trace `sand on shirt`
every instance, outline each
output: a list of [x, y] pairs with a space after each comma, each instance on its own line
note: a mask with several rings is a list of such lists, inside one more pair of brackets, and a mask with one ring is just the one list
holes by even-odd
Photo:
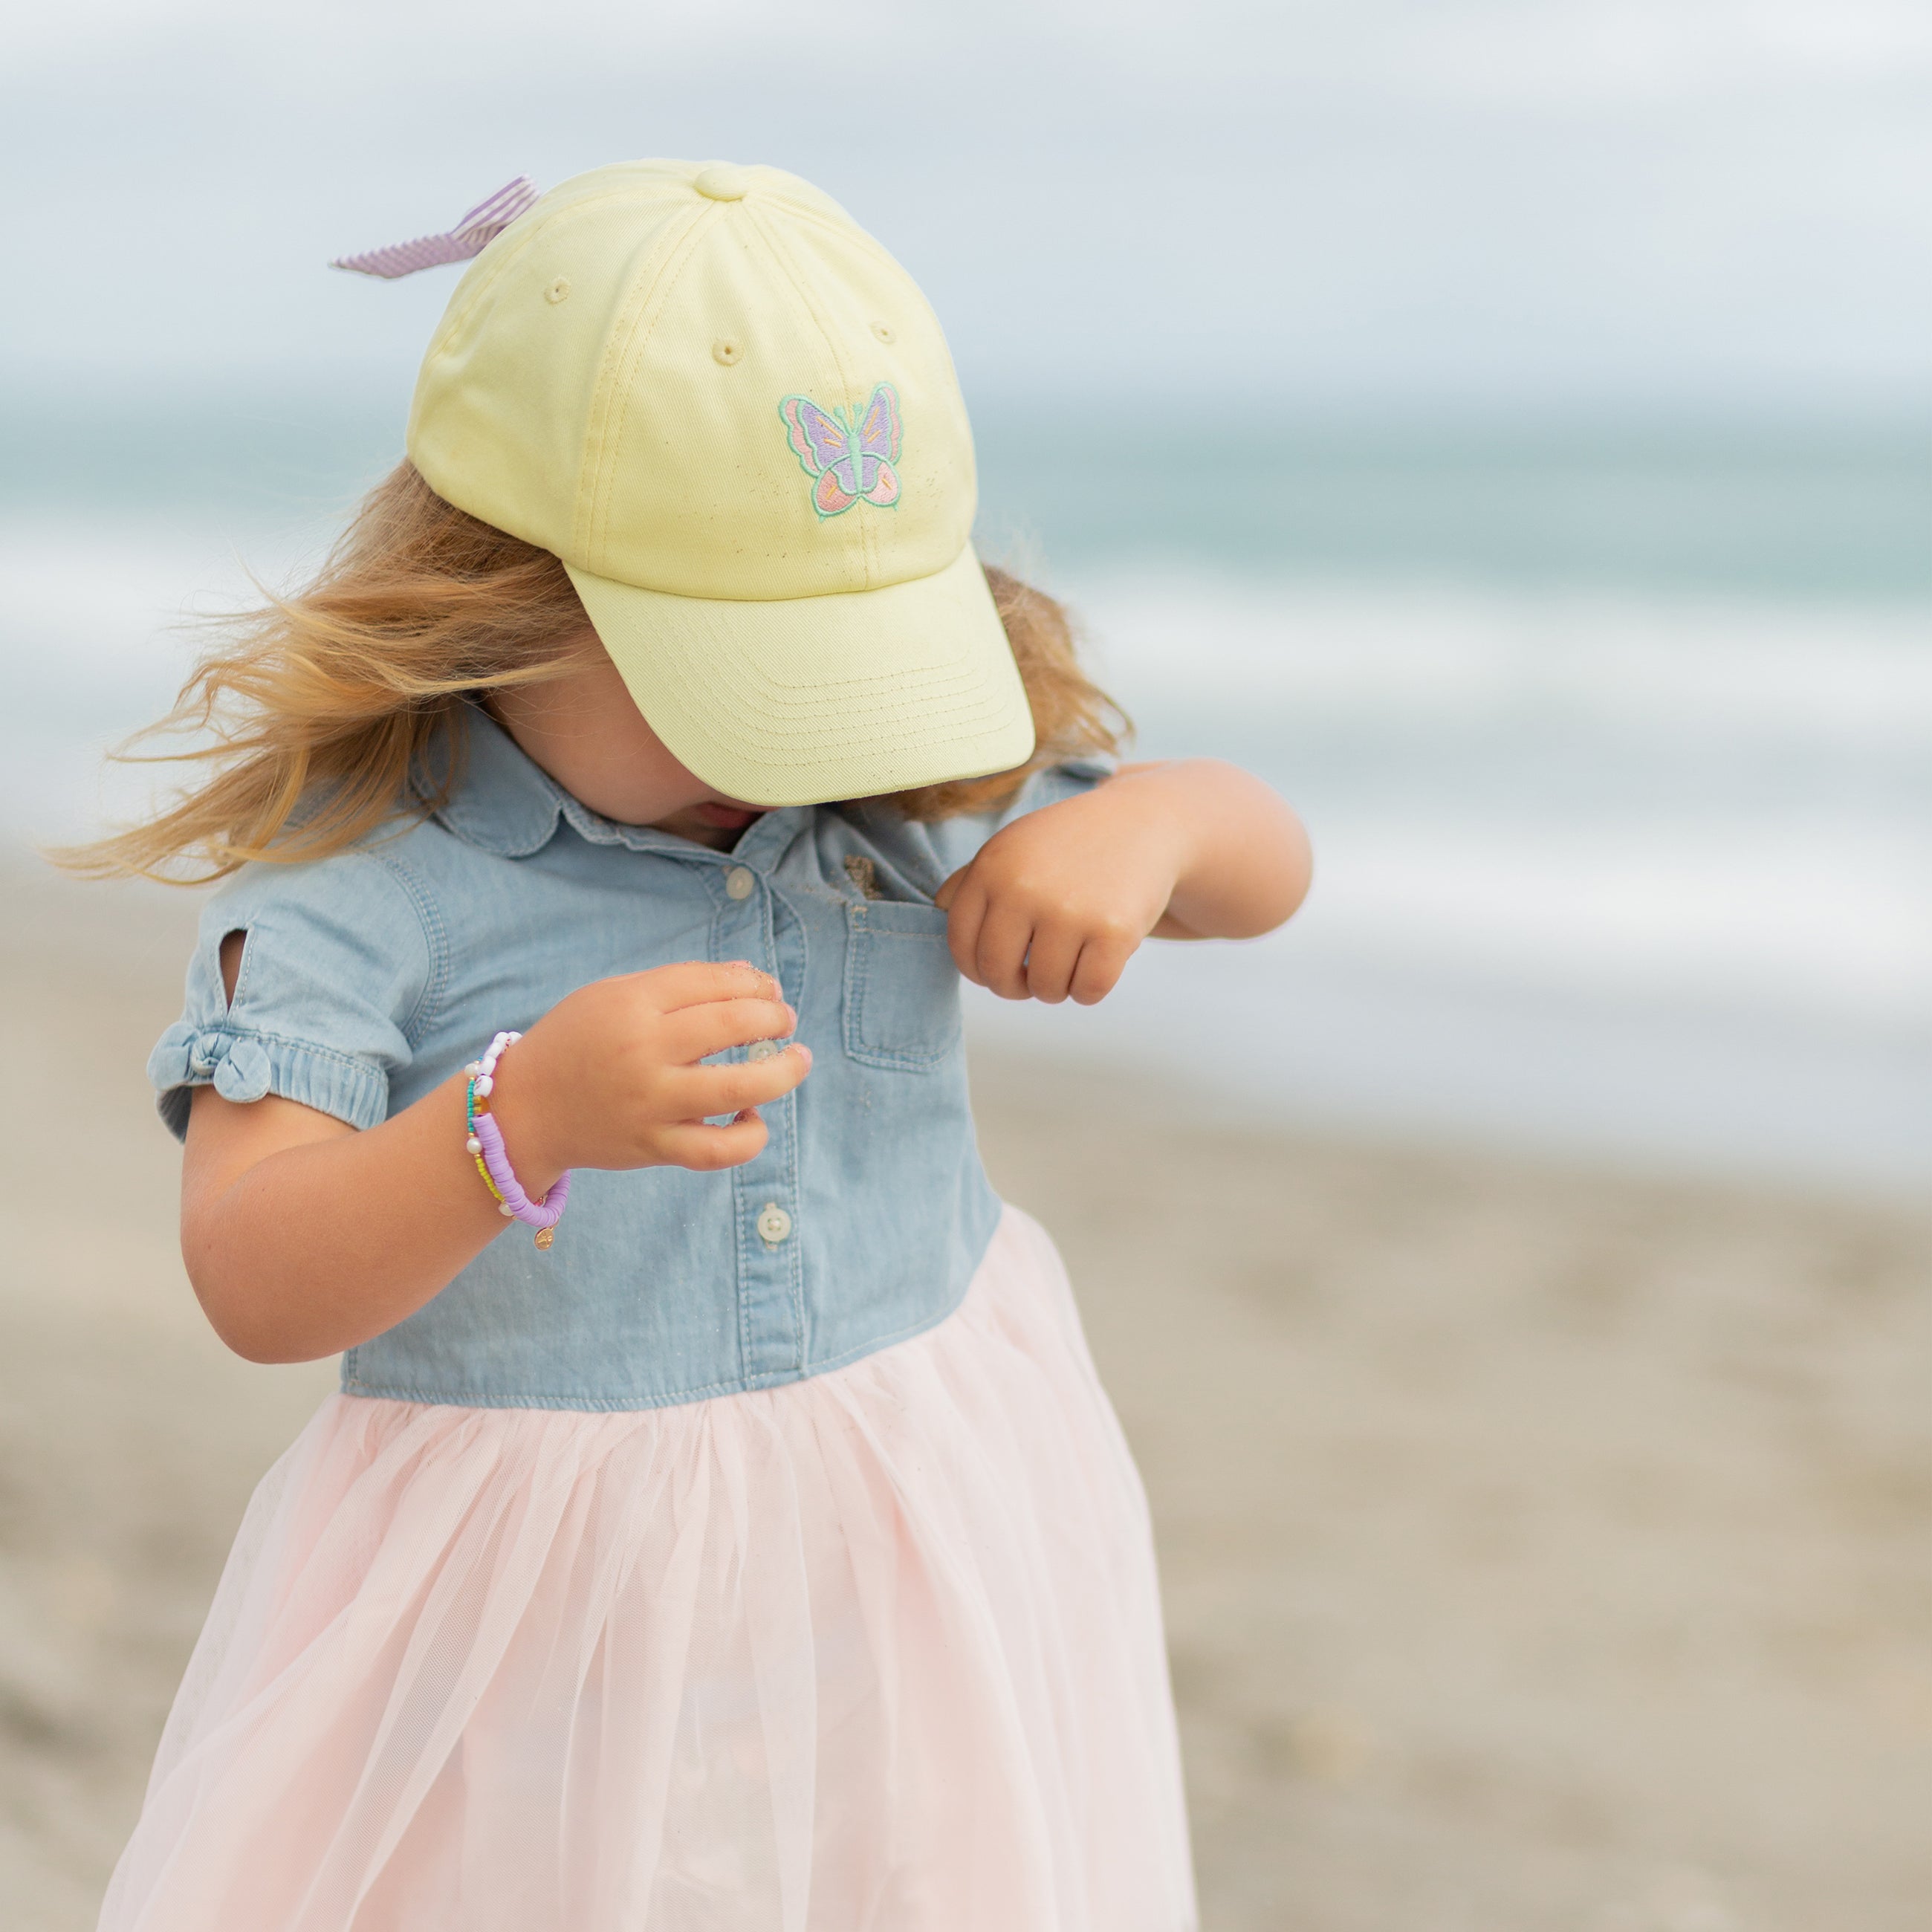
[[[1240, 1932], [1918, 1932], [1932, 1890], [1932, 1461], [1924, 1392], [1932, 1357], [1932, 1220], [1898, 1208], [1282, 1132], [1125, 1077], [982, 1058], [974, 1087], [994, 1182], [1046, 1223], [1066, 1252], [1101, 1369], [1142, 1464], [1156, 1522], [1206, 1925]], [[175, 1251], [176, 1153], [152, 1114], [141, 1064], [177, 1007], [192, 899], [16, 873], [0, 878], [0, 1047], [8, 1102], [0, 1119], [0, 1892], [10, 1932], [83, 1932], [136, 1807], [158, 1732], [250, 1487], [333, 1382], [329, 1365], [263, 1370], [228, 1358], [200, 1318]]]

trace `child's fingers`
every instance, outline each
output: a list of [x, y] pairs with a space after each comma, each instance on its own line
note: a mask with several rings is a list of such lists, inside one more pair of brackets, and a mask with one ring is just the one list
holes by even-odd
[[769, 1137], [766, 1125], [754, 1112], [745, 1111], [727, 1125], [716, 1126], [693, 1123], [668, 1129], [659, 1136], [658, 1147], [666, 1163], [697, 1172], [715, 1172], [744, 1164], [763, 1151]]
[[978, 982], [1003, 998], [1022, 1000], [1028, 996], [1024, 962], [1034, 928], [1030, 912], [994, 903], [989, 908], [980, 926], [974, 954]]
[[988, 904], [985, 892], [969, 881], [962, 884], [964, 874], [955, 874], [942, 890], [951, 896], [948, 907], [947, 942], [954, 963], [962, 974], [975, 984], [982, 984], [976, 959], [979, 934]]
[[766, 1058], [720, 1066], [697, 1066], [680, 1070], [668, 1088], [678, 1114], [686, 1120], [709, 1118], [770, 1103], [793, 1090], [804, 1080], [812, 1062], [809, 1049], [797, 1042]]
[[1090, 938], [1083, 945], [1070, 979], [1070, 995], [1077, 1004], [1089, 1005], [1096, 1003], [1114, 989], [1136, 947], [1132, 942], [1120, 939]]
[[664, 1018], [662, 1040], [671, 1060], [681, 1064], [694, 1063], [713, 1053], [760, 1041], [784, 1038], [796, 1028], [796, 1013], [784, 1002], [766, 999], [741, 999], [714, 1001], [682, 1008]]
[[770, 975], [744, 962], [720, 962], [692, 961], [653, 968], [638, 976], [649, 982], [652, 997], [661, 1011], [668, 1012], [705, 1003], [748, 998], [778, 999], [783, 997], [777, 982]]
[[1024, 974], [1026, 990], [1031, 998], [1050, 1004], [1062, 1002], [1067, 998], [1082, 950], [1082, 935], [1077, 928], [1034, 928], [1026, 952]]

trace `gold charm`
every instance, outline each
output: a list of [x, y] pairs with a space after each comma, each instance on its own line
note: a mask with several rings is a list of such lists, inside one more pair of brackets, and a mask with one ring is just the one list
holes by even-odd
[[875, 862], [869, 855], [853, 854], [845, 856], [842, 863], [848, 877], [864, 898], [870, 902], [882, 896], [877, 881]]
[[553, 1244], [555, 1231], [554, 1227], [546, 1227], [536, 1231], [534, 1238], [534, 1245], [538, 1250], [548, 1250]]

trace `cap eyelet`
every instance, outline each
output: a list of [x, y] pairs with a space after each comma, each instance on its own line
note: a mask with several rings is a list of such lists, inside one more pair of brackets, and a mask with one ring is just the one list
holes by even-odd
[[872, 325], [872, 333], [882, 344], [890, 345], [896, 340], [896, 332], [890, 324], [883, 321], [874, 321]]
[[571, 285], [567, 278], [560, 276], [548, 284], [544, 290], [544, 298], [549, 303], [554, 304], [560, 304], [567, 299], [571, 292]]
[[715, 360], [722, 365], [728, 367], [734, 365], [741, 360], [743, 352], [743, 345], [736, 338], [720, 338], [712, 344], [712, 352]]

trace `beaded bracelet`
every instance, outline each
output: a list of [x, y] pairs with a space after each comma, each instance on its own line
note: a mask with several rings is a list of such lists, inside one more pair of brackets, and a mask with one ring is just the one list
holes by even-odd
[[465, 1068], [468, 1079], [466, 1097], [466, 1148], [503, 1216], [520, 1220], [535, 1228], [535, 1246], [546, 1251], [553, 1245], [555, 1229], [567, 1203], [571, 1176], [566, 1170], [540, 1202], [532, 1202], [519, 1183], [508, 1159], [500, 1128], [487, 1108], [496, 1065], [502, 1054], [522, 1036], [518, 1032], [497, 1033], [482, 1058]]

